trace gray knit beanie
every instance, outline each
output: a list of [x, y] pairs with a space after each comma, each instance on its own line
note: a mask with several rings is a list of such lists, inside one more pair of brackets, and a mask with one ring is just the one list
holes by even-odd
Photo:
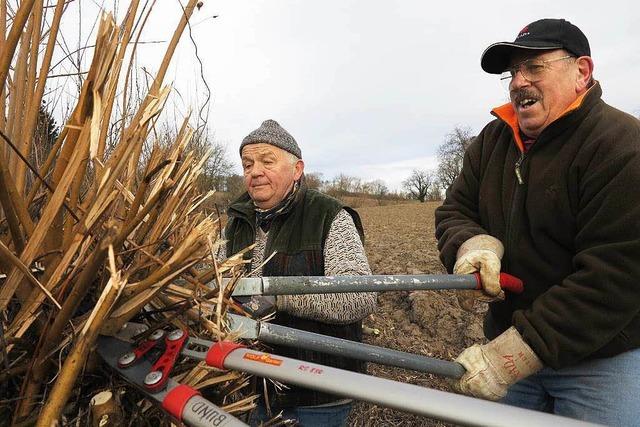
[[243, 147], [250, 144], [263, 143], [272, 145], [282, 149], [294, 155], [299, 159], [302, 159], [301, 150], [293, 137], [274, 120], [269, 119], [263, 122], [259, 128], [253, 131], [244, 138], [240, 146], [240, 155], [242, 152]]

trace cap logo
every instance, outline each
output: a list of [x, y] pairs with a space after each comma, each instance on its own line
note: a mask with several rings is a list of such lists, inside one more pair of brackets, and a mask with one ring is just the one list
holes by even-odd
[[515, 38], [517, 39], [530, 34], [528, 26], [525, 26], [519, 33], [517, 37]]

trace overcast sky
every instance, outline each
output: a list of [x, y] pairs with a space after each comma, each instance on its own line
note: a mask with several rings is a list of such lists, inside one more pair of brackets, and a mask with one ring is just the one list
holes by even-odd
[[[224, 143], [240, 172], [237, 150], [242, 138], [268, 118], [275, 119], [295, 137], [302, 150], [307, 172], [322, 172], [326, 180], [341, 172], [367, 180], [382, 179], [395, 190], [414, 168], [435, 168], [437, 148], [455, 126], [469, 126], [475, 135], [492, 118], [488, 111], [508, 99], [496, 76], [486, 74], [479, 68], [480, 55], [489, 44], [498, 41], [512, 41], [523, 26], [542, 17], [564, 17], [580, 27], [590, 40], [597, 79], [601, 81], [606, 102], [633, 115], [640, 116], [640, 1], [532, 1], [430, 2], [426, 1], [326, 0], [205, 1], [201, 10], [194, 13], [192, 33], [203, 65], [203, 74], [212, 94], [208, 120], [218, 142]], [[186, 33], [166, 81], [172, 82], [180, 94], [175, 108], [180, 113], [207, 97], [190, 37]], [[177, 0], [158, 0], [144, 35], [143, 40], [169, 40], [181, 12]], [[155, 71], [166, 43], [142, 45], [138, 64]]]

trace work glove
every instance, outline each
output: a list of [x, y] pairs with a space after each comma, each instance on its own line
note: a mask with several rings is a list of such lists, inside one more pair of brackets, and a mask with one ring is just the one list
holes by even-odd
[[249, 314], [253, 319], [260, 319], [276, 312], [277, 308], [276, 296], [270, 296], [254, 295], [252, 296], [242, 296], [234, 297], [234, 300], [239, 303], [243, 310]]
[[457, 259], [453, 270], [454, 274], [470, 274], [479, 272], [481, 280], [482, 291], [460, 291], [458, 294], [458, 300], [461, 307], [468, 311], [472, 310], [475, 299], [485, 302], [490, 302], [504, 299], [504, 293], [500, 286], [500, 279], [501, 261], [504, 251], [502, 243], [497, 239], [489, 235], [484, 234], [477, 235], [465, 241], [459, 248], [457, 252]]
[[486, 344], [482, 345], [476, 344], [464, 350], [455, 361], [464, 366], [467, 371], [460, 379], [458, 385], [463, 393], [488, 400], [497, 401], [505, 396], [510, 386], [542, 369], [543, 365], [541, 361], [515, 328], [511, 327], [498, 337]]

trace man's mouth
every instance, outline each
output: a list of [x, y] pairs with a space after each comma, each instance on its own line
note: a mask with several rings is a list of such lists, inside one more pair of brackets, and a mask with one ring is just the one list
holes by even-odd
[[540, 99], [540, 97], [533, 93], [526, 91], [522, 91], [517, 93], [513, 94], [514, 103], [519, 110], [526, 110], [530, 108], [537, 103]]
[[537, 99], [529, 98], [525, 98], [523, 99], [518, 101], [517, 104], [519, 108], [524, 110], [529, 108], [539, 101]]

